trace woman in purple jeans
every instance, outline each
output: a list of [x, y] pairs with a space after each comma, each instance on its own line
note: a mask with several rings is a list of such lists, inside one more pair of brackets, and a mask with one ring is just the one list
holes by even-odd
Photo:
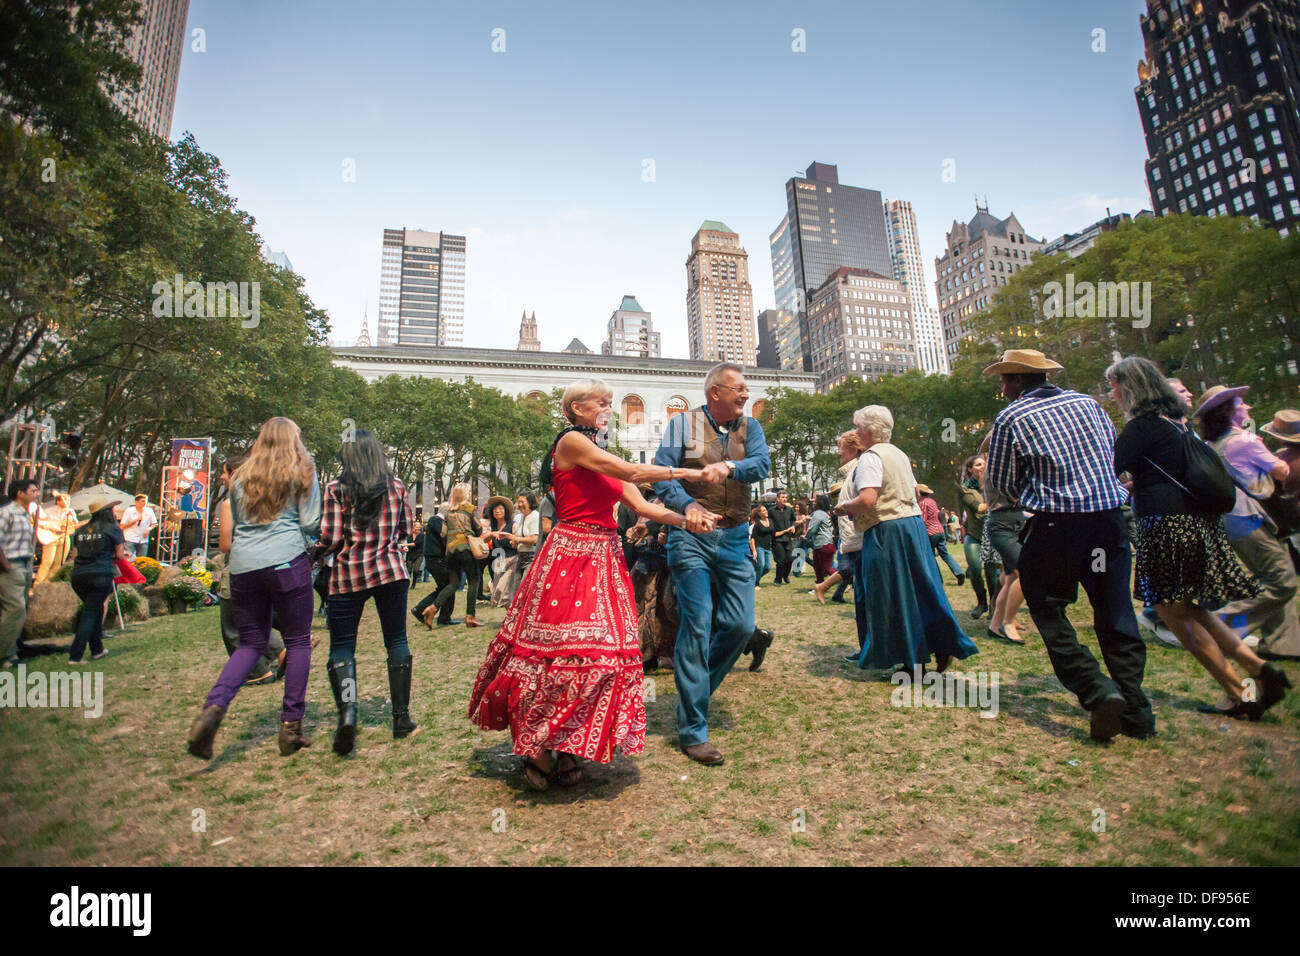
[[232, 607], [241, 645], [229, 658], [187, 736], [189, 753], [204, 759], [211, 759], [213, 740], [230, 703], [265, 651], [274, 614], [286, 648], [282, 721], [278, 741], [281, 754], [286, 756], [311, 743], [301, 728], [310, 663], [310, 633], [314, 602], [308, 549], [316, 537], [321, 517], [321, 496], [313, 460], [302, 443], [299, 427], [288, 418], [276, 417], [265, 422], [246, 460], [230, 479], [231, 523], [220, 528], [220, 548], [228, 553]]

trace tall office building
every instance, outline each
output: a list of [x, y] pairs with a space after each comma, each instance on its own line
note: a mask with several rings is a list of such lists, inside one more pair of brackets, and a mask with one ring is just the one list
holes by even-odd
[[538, 333], [535, 311], [530, 318], [526, 313], [521, 314], [520, 328], [517, 351], [540, 351], [540, 341]]
[[134, 93], [119, 93], [114, 98], [115, 104], [149, 132], [164, 139], [170, 138], [180, 63], [184, 46], [189, 0], [142, 0], [143, 18], [126, 42], [125, 51], [142, 69], [139, 86]]
[[607, 328], [607, 338], [602, 344], [602, 355], [649, 358], [661, 358], [660, 334], [653, 330], [650, 313], [642, 308], [633, 295], [624, 295], [620, 305], [611, 315]]
[[900, 282], [910, 299], [917, 362], [917, 366], [928, 374], [947, 374], [950, 370], [944, 349], [938, 313], [928, 302], [928, 284], [925, 280], [917, 228], [911, 203], [903, 200], [887, 200], [884, 205], [884, 214], [888, 225], [887, 236], [893, 268], [891, 275]]
[[380, 310], [378, 322], [378, 344], [409, 346], [457, 346], [463, 344], [466, 241], [463, 236], [409, 229], [384, 229], [381, 259]]
[[900, 281], [869, 270], [840, 267], [812, 295], [808, 312], [813, 371], [817, 376], [817, 391], [824, 394], [853, 375], [872, 381], [888, 374], [899, 374], [917, 367], [910, 294]]
[[798, 315], [804, 370], [812, 369], [806, 310], [812, 291], [821, 287], [833, 272], [842, 267], [865, 269], [887, 276], [893, 274], [881, 193], [875, 190], [839, 184], [837, 166], [814, 162], [809, 166], [804, 177], [794, 177], [786, 182], [786, 215], [770, 237], [773, 275], [778, 308]]
[[691, 240], [691, 252], [686, 262], [688, 279], [687, 306], [690, 358], [694, 360], [735, 362], [753, 368], [757, 361], [751, 285], [749, 281], [747, 252], [741, 247], [738, 235], [723, 223], [706, 219]]
[[1156, 215], [1179, 213], [1246, 216], [1287, 233], [1300, 222], [1300, 197], [1295, 184], [1300, 171], [1300, 2], [1289, 0], [1148, 0], [1148, 14], [1140, 18], [1147, 57], [1137, 65], [1139, 82], [1135, 92], [1149, 156], [1144, 167]]
[[950, 367], [957, 354], [958, 343], [969, 334], [971, 316], [988, 308], [997, 289], [1007, 284], [1013, 274], [1025, 268], [1042, 246], [1041, 241], [1027, 235], [1013, 213], [1001, 221], [988, 213], [987, 205], [981, 207], [977, 202], [975, 215], [967, 225], [955, 221], [947, 235], [947, 251], [935, 260], [937, 297], [946, 359]]
[[776, 309], [767, 309], [759, 312], [757, 318], [758, 336], [757, 367], [762, 368], [781, 369], [779, 353], [777, 347], [777, 331], [784, 313]]

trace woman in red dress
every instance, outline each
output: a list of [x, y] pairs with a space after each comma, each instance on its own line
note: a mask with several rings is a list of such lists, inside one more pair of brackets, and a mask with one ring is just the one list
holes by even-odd
[[[644, 500], [635, 484], [679, 478], [698, 481], [719, 480], [722, 476], [702, 470], [631, 464], [605, 452], [598, 440], [611, 415], [612, 391], [603, 381], [585, 379], [567, 387], [560, 404], [571, 425], [559, 434], [542, 469], [543, 484], [553, 483], [558, 520], [525, 575], [475, 681], [468, 717], [484, 729], [511, 729], [514, 752], [524, 758], [525, 782], [533, 790], [545, 790], [551, 777], [566, 787], [581, 780], [579, 757], [608, 764], [617, 748], [629, 756], [643, 751], [646, 726], [642, 663], [632, 585], [623, 560], [613, 507], [622, 500], [644, 517], [683, 528], [684, 516]], [[709, 531], [714, 516], [690, 531]]]

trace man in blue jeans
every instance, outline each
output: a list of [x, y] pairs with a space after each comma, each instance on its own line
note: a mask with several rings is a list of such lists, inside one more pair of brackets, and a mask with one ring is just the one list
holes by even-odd
[[698, 468], [726, 476], [724, 482], [702, 483], [675, 480], [656, 483], [655, 489], [665, 506], [686, 516], [686, 528], [670, 530], [666, 550], [681, 615], [674, 655], [674, 673], [679, 695], [677, 710], [679, 741], [687, 756], [705, 765], [722, 765], [724, 757], [708, 740], [708, 711], [710, 698], [752, 638], [756, 640], [754, 612], [755, 571], [749, 556], [748, 521], [751, 483], [767, 478], [771, 467], [768, 448], [759, 422], [744, 413], [748, 392], [740, 365], [723, 362], [709, 371], [705, 383], [706, 404], [671, 418], [653, 463], [660, 466]]

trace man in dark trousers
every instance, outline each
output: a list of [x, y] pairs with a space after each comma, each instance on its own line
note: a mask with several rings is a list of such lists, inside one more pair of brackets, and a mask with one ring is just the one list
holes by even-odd
[[788, 504], [788, 495], [783, 489], [777, 492], [776, 502], [768, 509], [773, 532], [773, 559], [775, 567], [774, 585], [788, 584], [792, 565], [795, 521], [795, 511]]
[[[1020, 577], [1027, 606], [1042, 636], [1057, 677], [1089, 713], [1091, 738], [1103, 742], [1120, 733], [1139, 738], [1154, 734], [1155, 722], [1151, 704], [1142, 689], [1146, 654], [1132, 607], [1130, 542], [1121, 508], [1128, 496], [1114, 472], [1114, 428], [1105, 411], [1092, 397], [1047, 384], [1047, 372], [1063, 368], [1036, 350], [1011, 350], [983, 372], [1000, 375], [1003, 393], [1012, 403], [998, 414], [992, 432], [987, 467], [988, 484], [1034, 514], [1021, 533]], [[1081, 643], [1067, 617], [1067, 608], [1076, 601], [1081, 583], [1093, 608], [1095, 631], [1109, 678]]]
[[[425, 526], [423, 536], [423, 552], [426, 572], [432, 576], [436, 583], [430, 591], [412, 610], [413, 616], [430, 627], [435, 623], [432, 619], [435, 612], [434, 599], [450, 580], [450, 575], [445, 562], [445, 544], [443, 534], [443, 515], [439, 509], [435, 507]], [[460, 623], [450, 617], [453, 601], [448, 601], [443, 615], [439, 615], [436, 621], [438, 625], [445, 626]]]

